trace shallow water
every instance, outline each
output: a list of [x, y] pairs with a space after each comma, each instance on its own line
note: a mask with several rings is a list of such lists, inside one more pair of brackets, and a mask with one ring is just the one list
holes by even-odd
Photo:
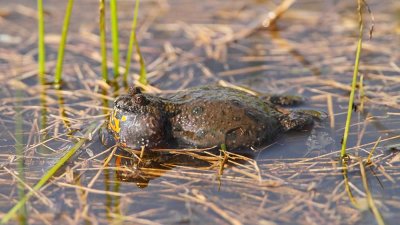
[[[102, 164], [112, 151], [100, 143], [97, 131], [93, 136], [42, 191], [41, 198], [33, 197], [29, 202], [29, 224], [131, 223], [145, 224], [376, 224], [373, 214], [368, 210], [359, 210], [352, 205], [345, 190], [342, 171], [338, 159], [346, 116], [357, 34], [357, 17], [355, 4], [347, 1], [298, 1], [274, 26], [267, 29], [256, 29], [248, 35], [240, 35], [251, 28], [253, 23], [275, 7], [270, 1], [173, 1], [142, 2], [139, 17], [140, 26], [138, 34], [152, 85], [165, 92], [205, 84], [214, 84], [221, 80], [266, 93], [287, 93], [305, 96], [309, 99], [303, 107], [329, 112], [330, 117], [308, 131], [286, 133], [264, 150], [243, 156], [231, 155], [221, 175], [219, 153], [164, 154], [145, 161], [140, 171], [133, 169], [138, 162], [115, 156], [105, 168]], [[91, 123], [101, 125], [110, 109], [114, 96], [128, 91], [125, 87], [109, 86], [101, 82], [97, 21], [97, 1], [89, 0], [76, 2], [69, 35], [64, 70], [64, 86], [60, 92], [49, 85], [44, 88], [36, 83], [36, 27], [34, 2], [22, 1], [0, 2], [0, 127], [0, 218], [18, 201], [17, 181], [10, 173], [15, 170], [24, 175], [25, 183], [33, 186], [48, 168], [85, 133]], [[381, 138], [372, 159], [374, 166], [366, 168], [370, 192], [387, 224], [396, 224], [399, 219], [399, 158], [396, 146], [399, 142], [399, 108], [398, 100], [400, 64], [399, 5], [396, 1], [368, 1], [375, 17], [375, 28], [372, 40], [365, 40], [360, 69], [364, 82], [366, 100], [364, 111], [353, 113], [351, 132], [348, 142], [349, 152], [353, 157], [349, 163], [348, 174], [354, 196], [366, 207], [364, 186], [361, 181], [358, 157], [365, 159], [377, 140]], [[46, 2], [46, 40], [49, 82], [52, 78], [65, 5], [54, 0]], [[121, 58], [125, 57], [134, 2], [119, 1], [121, 40]], [[24, 167], [18, 167], [17, 149], [23, 151]], [[139, 66], [135, 60], [130, 71], [137, 74]], [[365, 14], [366, 28], [371, 25], [370, 17]], [[127, 155], [121, 151], [117, 151], [116, 155]]]

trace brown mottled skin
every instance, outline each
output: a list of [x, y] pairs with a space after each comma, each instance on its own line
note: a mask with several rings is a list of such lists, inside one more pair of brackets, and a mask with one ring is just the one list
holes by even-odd
[[300, 129], [313, 123], [315, 117], [320, 117], [319, 112], [302, 110], [294, 111], [283, 110], [271, 102], [285, 105], [298, 102], [298, 98], [279, 97], [275, 96], [264, 99], [235, 89], [216, 86], [201, 87], [184, 90], [166, 97], [161, 97], [141, 92], [139, 88], [133, 88], [128, 95], [119, 96], [115, 101], [114, 109], [108, 126], [117, 142], [121, 147], [129, 149], [140, 149], [143, 145], [147, 148], [205, 148], [219, 146], [224, 142], [229, 150], [247, 148], [257, 149], [266, 145], [283, 132], [294, 129]]

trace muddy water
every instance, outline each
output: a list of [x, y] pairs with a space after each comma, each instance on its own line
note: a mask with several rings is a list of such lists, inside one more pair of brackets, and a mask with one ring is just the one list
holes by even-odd
[[[357, 16], [354, 3], [346, 1], [303, 1], [295, 3], [274, 26], [261, 29], [253, 25], [275, 7], [270, 1], [175, 1], [142, 2], [139, 17], [140, 26], [138, 35], [147, 64], [151, 85], [165, 91], [223, 81], [245, 86], [261, 92], [298, 94], [309, 98], [303, 107], [327, 111], [330, 117], [309, 131], [286, 133], [264, 150], [243, 157], [231, 155], [221, 175], [220, 158], [212, 155], [220, 153], [161, 154], [145, 156], [140, 163], [118, 150], [107, 166], [102, 165], [112, 150], [101, 144], [97, 131], [61, 171], [66, 173], [48, 184], [41, 192], [47, 198], [47, 202], [34, 197], [29, 201], [29, 222], [33, 224], [54, 223], [76, 223], [203, 224], [375, 224], [374, 215], [368, 210], [359, 210], [352, 205], [346, 192], [338, 158], [345, 120], [357, 37]], [[105, 85], [101, 81], [97, 20], [97, 1], [76, 1], [71, 23], [64, 68], [64, 85], [60, 92], [49, 85], [44, 87], [38, 84], [36, 77], [36, 21], [35, 4], [30, 1], [0, 2], [0, 126], [0, 217], [18, 201], [18, 184], [9, 171], [17, 171], [30, 186], [70, 148], [92, 123], [101, 124], [109, 111], [114, 96], [127, 91], [124, 86]], [[372, 23], [369, 15], [365, 14], [366, 28], [360, 71], [363, 76], [365, 97], [364, 110], [354, 112], [348, 145], [352, 158], [348, 174], [354, 196], [365, 208], [365, 189], [361, 181], [357, 157], [366, 157], [381, 136], [373, 157], [374, 166], [366, 169], [370, 192], [387, 224], [396, 224], [399, 218], [399, 161], [397, 153], [399, 116], [398, 94], [400, 81], [397, 77], [400, 70], [399, 4], [393, 1], [368, 1], [374, 15], [375, 28], [372, 40], [367, 40], [368, 30]], [[65, 4], [55, 1], [46, 1], [46, 40], [49, 82], [53, 74]], [[121, 59], [125, 57], [134, 2], [119, 1], [119, 18]], [[130, 71], [137, 74], [139, 67], [135, 60]], [[357, 93], [356, 107], [360, 108], [360, 98]], [[20, 159], [22, 155], [24, 160], [22, 168]]]

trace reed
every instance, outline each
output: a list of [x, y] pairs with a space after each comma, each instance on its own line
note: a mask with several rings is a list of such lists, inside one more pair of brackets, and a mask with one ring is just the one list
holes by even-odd
[[42, 0], [38, 0], [37, 3], [38, 23], [38, 71], [39, 81], [42, 85], [46, 83], [45, 78], [45, 53], [46, 55], [45, 48], [44, 37], [45, 33], [44, 28], [44, 21], [43, 6], [43, 2]]
[[145, 85], [148, 84], [147, 77], [147, 73], [146, 71], [144, 59], [142, 53], [141, 55], [140, 47], [138, 43], [136, 32], [137, 22], [138, 12], [140, 0], [136, 0], [135, 5], [134, 14], [132, 22], [131, 32], [130, 37], [128, 49], [126, 60], [126, 67], [124, 75], [124, 82], [127, 82], [127, 79], [129, 74], [131, 58], [133, 49], [133, 45], [135, 45], [136, 50], [139, 57], [140, 69], [140, 73], [139, 82]]
[[118, 23], [117, 4], [117, 0], [110, 0], [110, 8], [111, 24], [112, 44], [113, 48], [113, 52], [114, 72], [114, 78], [118, 78], [119, 76], [119, 40]]
[[57, 87], [61, 83], [62, 77], [62, 72], [64, 55], [67, 37], [68, 32], [69, 28], [70, 18], [74, 2], [74, 0], [69, 0], [68, 3], [64, 20], [61, 39], [58, 51], [57, 61], [54, 82]]
[[341, 158], [344, 158], [346, 156], [346, 152], [347, 142], [349, 134], [351, 119], [353, 108], [355, 91], [356, 89], [357, 80], [359, 67], [360, 58], [362, 46], [363, 26], [362, 11], [362, 4], [363, 4], [362, 0], [358, 0], [358, 4], [359, 26], [359, 33], [357, 47], [355, 61], [353, 73], [352, 84], [351, 89], [348, 106], [347, 115], [342, 145], [341, 152]]
[[105, 0], [100, 0], [99, 11], [99, 27], [100, 37], [101, 53], [102, 73], [102, 77], [104, 81], [108, 81], [108, 75], [107, 58], [107, 54], [106, 37], [106, 33], [105, 14]]

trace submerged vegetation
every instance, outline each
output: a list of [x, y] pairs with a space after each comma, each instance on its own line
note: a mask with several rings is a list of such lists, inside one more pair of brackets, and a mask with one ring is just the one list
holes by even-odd
[[[384, 21], [380, 39], [363, 44], [363, 7], [368, 10], [374, 24], [370, 8], [364, 1], [345, 2], [328, 11], [323, 4], [316, 4], [320, 11], [310, 11], [308, 4], [287, 0], [278, 5], [256, 1], [228, 3], [209, 1], [188, 4], [183, 1], [143, 2], [139, 11], [140, 0], [125, 2], [99, 0], [97, 15], [86, 10], [85, 3], [92, 7], [93, 2], [86, 0], [72, 12], [74, 1], [69, 0], [65, 6], [66, 12], [62, 19], [55, 16], [62, 11], [60, 2], [54, 3], [58, 12], [47, 12], [47, 5], [38, 0], [36, 10], [14, 2], [5, 12], [0, 10], [0, 22], [5, 21], [5, 34], [11, 36], [20, 35], [23, 40], [35, 30], [22, 24], [32, 17], [37, 18], [37, 39], [15, 44], [0, 33], [0, 78], [5, 84], [0, 93], [0, 124], [3, 128], [1, 133], [0, 180], [4, 185], [0, 189], [0, 216], [2, 225], [14, 218], [23, 223], [53, 223], [60, 218], [68, 222], [84, 221], [94, 223], [133, 222], [141, 224], [159, 224], [184, 222], [230, 224], [316, 223], [321, 224], [375, 224], [369, 217], [373, 216], [378, 224], [390, 223], [400, 218], [394, 212], [399, 209], [399, 166], [398, 141], [399, 105], [396, 98], [400, 84], [398, 58], [394, 50], [398, 46], [383, 34], [397, 35], [394, 22], [396, 3], [369, 2], [380, 21]], [[159, 93], [163, 89], [174, 90], [217, 81], [226, 85], [238, 84], [273, 93], [294, 92], [309, 96], [311, 107], [328, 111], [331, 129], [324, 128], [324, 124], [298, 136], [290, 134], [273, 143], [264, 151], [247, 155], [232, 153], [222, 144], [219, 154], [209, 150], [194, 150], [180, 151], [159, 149], [150, 154], [143, 149], [134, 155], [101, 145], [99, 135], [115, 95], [126, 92], [128, 84], [135, 83], [150, 92]], [[48, 85], [45, 77], [55, 65], [54, 86]], [[31, 53], [30, 44], [37, 41], [37, 58]], [[126, 51], [125, 68], [120, 66], [121, 51]], [[357, 51], [354, 56], [354, 31], [358, 29]], [[113, 81], [109, 76], [109, 65], [113, 66]], [[53, 205], [61, 199], [61, 212]], [[112, 64], [107, 57], [107, 50], [112, 51]], [[359, 18], [352, 10], [357, 2]], [[323, 26], [312, 28], [318, 20]], [[61, 35], [56, 28], [63, 24]], [[344, 134], [342, 142], [336, 136]], [[353, 79], [349, 76], [353, 67]], [[359, 98], [355, 98], [358, 87]]]

